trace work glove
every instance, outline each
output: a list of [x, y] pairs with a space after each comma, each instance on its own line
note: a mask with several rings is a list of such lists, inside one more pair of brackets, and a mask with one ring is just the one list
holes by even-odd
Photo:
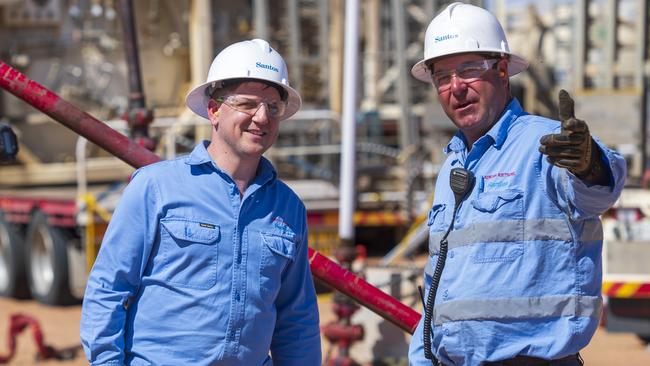
[[565, 168], [578, 177], [585, 177], [591, 172], [595, 159], [593, 148], [593, 142], [587, 125], [585, 121], [575, 118], [574, 111], [574, 102], [569, 93], [562, 89], [559, 93], [559, 113], [561, 124], [561, 132], [558, 134], [551, 134], [541, 137], [539, 151], [543, 154], [547, 155], [548, 162], [560, 168]]

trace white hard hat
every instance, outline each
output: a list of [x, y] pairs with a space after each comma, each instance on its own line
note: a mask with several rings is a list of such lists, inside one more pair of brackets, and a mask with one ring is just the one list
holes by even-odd
[[424, 58], [412, 67], [411, 74], [420, 81], [431, 82], [430, 71], [425, 63], [438, 58], [445, 56], [463, 53], [496, 53], [507, 55], [509, 60], [508, 73], [511, 76], [525, 70], [528, 66], [528, 61], [510, 51], [504, 31], [497, 19], [488, 10], [472, 5], [456, 2], [451, 4], [431, 21], [425, 33]]
[[302, 102], [299, 93], [289, 85], [287, 66], [280, 54], [270, 46], [268, 42], [260, 39], [253, 39], [232, 44], [221, 51], [214, 59], [209, 70], [206, 82], [196, 87], [190, 91], [186, 98], [186, 106], [201, 117], [208, 118], [207, 107], [211, 93], [221, 86], [220, 82], [231, 79], [245, 79], [258, 80], [274, 84], [286, 91], [287, 95], [285, 113], [279, 118], [283, 120], [288, 118], [299, 110]]

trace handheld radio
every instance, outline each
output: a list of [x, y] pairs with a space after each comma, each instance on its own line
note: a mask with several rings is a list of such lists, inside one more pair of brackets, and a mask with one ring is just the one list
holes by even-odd
[[453, 168], [450, 173], [450, 186], [455, 196], [455, 209], [457, 208], [465, 197], [471, 190], [474, 183], [474, 179], [473, 175], [470, 171], [463, 168]]

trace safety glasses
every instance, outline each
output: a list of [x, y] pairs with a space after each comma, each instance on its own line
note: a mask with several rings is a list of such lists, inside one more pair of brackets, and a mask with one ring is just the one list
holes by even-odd
[[431, 74], [432, 83], [437, 89], [439, 93], [444, 92], [450, 89], [453, 75], [462, 80], [466, 83], [470, 83], [479, 80], [485, 72], [491, 69], [495, 69], [495, 67], [501, 59], [483, 59], [485, 60], [464, 63], [456, 67], [455, 70], [440, 70], [432, 71]]
[[286, 103], [281, 101], [276, 101], [263, 99], [263, 100], [249, 98], [237, 95], [225, 95], [227, 96], [214, 97], [215, 101], [225, 104], [231, 108], [243, 113], [253, 116], [258, 112], [262, 105], [266, 105], [266, 112], [269, 117], [276, 119], [281, 117], [284, 113], [286, 109]]

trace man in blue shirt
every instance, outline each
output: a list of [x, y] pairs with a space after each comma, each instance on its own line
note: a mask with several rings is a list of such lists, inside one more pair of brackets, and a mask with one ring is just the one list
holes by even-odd
[[617, 200], [624, 182], [626, 167], [623, 158], [590, 135], [586, 123], [573, 117], [573, 102], [566, 92], [560, 92], [560, 122], [527, 114], [509, 91], [509, 77], [526, 69], [528, 64], [524, 59], [510, 52], [502, 27], [491, 13], [475, 6], [454, 2], [433, 19], [426, 32], [424, 59], [413, 67], [412, 73], [417, 79], [432, 83], [442, 108], [459, 130], [444, 150], [448, 156], [441, 169], [436, 183], [434, 204], [429, 214], [429, 260], [425, 268], [426, 310], [411, 341], [409, 356], [411, 365], [554, 365], [581, 365], [579, 350], [586, 346], [597, 328], [602, 307], [601, 288], [602, 227], [599, 216]]
[[213, 127], [210, 141], [199, 144], [190, 155], [144, 167], [134, 174], [111, 221], [89, 279], [84, 298], [81, 325], [81, 338], [88, 360], [95, 365], [319, 365], [321, 361], [318, 308], [307, 256], [307, 228], [305, 207], [298, 197], [278, 178], [271, 164], [262, 155], [277, 139], [280, 121], [293, 115], [301, 106], [300, 96], [288, 83], [287, 67], [283, 59], [266, 41], [256, 39], [233, 44], [219, 53], [212, 63], [206, 82], [193, 89], [187, 97], [188, 108], [208, 119]]

